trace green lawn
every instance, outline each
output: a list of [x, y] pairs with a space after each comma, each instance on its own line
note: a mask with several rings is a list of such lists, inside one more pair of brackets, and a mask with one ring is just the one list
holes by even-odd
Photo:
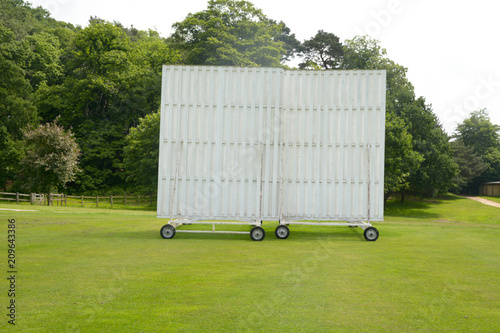
[[[17, 226], [16, 241], [16, 328], [9, 327], [5, 314], [0, 325], [0, 331], [37, 332], [377, 332], [498, 332], [500, 313], [500, 209], [456, 196], [436, 202], [389, 203], [385, 222], [374, 223], [381, 236], [376, 242], [365, 242], [360, 228], [292, 226], [288, 240], [278, 240], [274, 235], [275, 223], [265, 223], [266, 237], [263, 242], [253, 242], [248, 235], [216, 234], [178, 234], [171, 240], [161, 239], [159, 229], [167, 221], [159, 219], [150, 211], [30, 206], [0, 203], [0, 208], [37, 210], [32, 212], [0, 211], [3, 237], [4, 274], [7, 278], [7, 220], [15, 217]], [[8, 281], [0, 283], [1, 305], [6, 314]]]

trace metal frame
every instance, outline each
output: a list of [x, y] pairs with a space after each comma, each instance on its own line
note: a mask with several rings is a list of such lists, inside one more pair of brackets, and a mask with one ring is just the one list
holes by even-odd
[[[366, 240], [376, 240], [379, 234], [370, 221], [383, 221], [383, 165], [385, 122], [385, 71], [287, 71], [277, 68], [252, 68], [185, 66], [164, 66], [163, 71], [158, 198], [158, 218], [169, 218], [169, 227], [161, 229], [162, 238], [171, 238], [178, 232], [250, 234], [253, 240], [261, 240], [266, 236], [262, 226], [262, 220], [279, 221], [276, 231], [277, 238], [288, 238], [288, 225], [350, 226], [363, 228]], [[251, 232], [214, 230], [216, 225], [253, 225]], [[212, 230], [182, 230], [177, 227], [190, 224], [212, 224]], [[224, 166], [233, 163], [235, 172], [225, 172]]]

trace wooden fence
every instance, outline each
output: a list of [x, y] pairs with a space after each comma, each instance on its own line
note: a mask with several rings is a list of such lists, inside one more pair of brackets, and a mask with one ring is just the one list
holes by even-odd
[[48, 205], [66, 206], [70, 205], [72, 206], [79, 205], [83, 207], [86, 206], [105, 207], [122, 206], [156, 206], [156, 195], [128, 195], [116, 196], [112, 195], [108, 196], [74, 196], [63, 194], [49, 194], [49, 195], [34, 193], [29, 194], [15, 193], [0, 192], [0, 201], [14, 201], [18, 204], [24, 202], [28, 202], [33, 205], [37, 204], [44, 205], [50, 204]]

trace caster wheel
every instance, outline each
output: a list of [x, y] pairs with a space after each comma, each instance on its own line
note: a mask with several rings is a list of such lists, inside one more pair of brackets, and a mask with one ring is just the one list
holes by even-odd
[[163, 239], [170, 239], [174, 237], [176, 233], [175, 229], [172, 225], [168, 224], [166, 225], [165, 225], [161, 228], [160, 233]]
[[250, 232], [250, 236], [253, 241], [262, 241], [265, 237], [265, 233], [264, 229], [258, 226], [257, 226], [253, 228], [252, 229]]
[[364, 238], [368, 241], [375, 241], [378, 239], [379, 235], [379, 233], [377, 229], [373, 227], [369, 227], [364, 230]]
[[284, 225], [279, 225], [275, 230], [275, 234], [277, 238], [281, 239], [285, 239], [289, 237], [290, 232], [288, 227]]

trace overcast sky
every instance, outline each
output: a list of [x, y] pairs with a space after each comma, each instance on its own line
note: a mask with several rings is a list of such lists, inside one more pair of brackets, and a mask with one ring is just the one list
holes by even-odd
[[[262, 9], [265, 15], [277, 21], [284, 21], [300, 41], [311, 38], [319, 30], [333, 33], [343, 40], [366, 34], [381, 41], [382, 47], [386, 48], [390, 59], [408, 68], [408, 77], [415, 87], [417, 96], [424, 96], [438, 116], [446, 131], [451, 134], [457, 125], [472, 111], [485, 107], [488, 111], [492, 122], [500, 125], [500, 47], [499, 42], [500, 22], [496, 1], [490, 0], [440, 0], [347, 0], [343, 1], [325, 0], [294, 1], [290, 0], [250, 0], [256, 7]], [[183, 20], [188, 14], [206, 9], [208, 0], [37, 0], [31, 0], [33, 6], [41, 6], [49, 10], [54, 18], [85, 27], [91, 15], [110, 21], [119, 21], [125, 26], [133, 25], [140, 30], [155, 29], [165, 38], [172, 33], [172, 24]]]

